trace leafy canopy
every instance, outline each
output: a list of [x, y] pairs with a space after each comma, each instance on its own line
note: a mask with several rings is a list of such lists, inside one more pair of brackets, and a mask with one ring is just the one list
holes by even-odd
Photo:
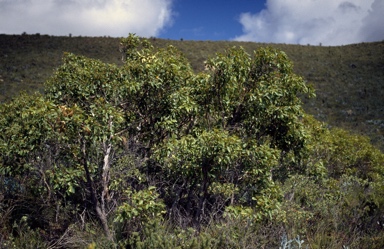
[[[304, 79], [294, 74], [291, 63], [284, 52], [271, 48], [260, 48], [251, 56], [241, 48], [232, 48], [206, 61], [206, 71], [196, 74], [180, 51], [171, 46], [165, 49], [155, 49], [147, 40], [131, 35], [120, 42], [126, 63], [121, 67], [68, 53], [64, 54], [63, 63], [45, 86], [45, 95], [21, 96], [10, 103], [1, 106], [0, 133], [1, 165], [8, 175], [26, 176], [25, 168], [31, 171], [30, 182], [38, 183], [39, 193], [60, 203], [67, 201], [77, 208], [83, 205], [98, 217], [107, 236], [111, 236], [108, 223], [108, 214], [118, 211], [118, 222], [127, 222], [131, 219], [150, 219], [150, 211], [154, 210], [154, 217], [158, 217], [164, 207], [170, 216], [182, 213], [198, 225], [211, 215], [236, 214], [239, 208], [245, 208], [257, 219], [271, 215], [278, 209], [281, 194], [274, 180], [284, 181], [289, 175], [305, 171], [305, 164], [301, 163], [305, 155], [306, 142], [309, 135], [303, 120], [304, 114], [298, 94], [314, 95], [312, 89], [306, 85]], [[155, 198], [162, 199], [165, 205], [156, 204]], [[138, 200], [141, 195], [147, 201], [145, 205]], [[154, 186], [158, 189], [159, 195], [148, 196], [154, 193]], [[125, 178], [112, 180], [111, 175]], [[123, 164], [129, 159], [131, 163]]]

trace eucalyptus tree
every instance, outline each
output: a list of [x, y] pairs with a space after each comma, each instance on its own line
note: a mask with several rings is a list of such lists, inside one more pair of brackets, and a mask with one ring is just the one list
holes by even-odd
[[[22, 179], [27, 169], [35, 173], [28, 178], [37, 185], [33, 187], [48, 198], [55, 197], [58, 207], [73, 205], [78, 213], [87, 211], [98, 218], [108, 239], [113, 240], [111, 217], [125, 229], [138, 220], [144, 222], [160, 216], [166, 211], [169, 217], [179, 217], [198, 226], [209, 217], [235, 216], [245, 212], [256, 220], [271, 215], [278, 209], [281, 193], [274, 180], [285, 180], [290, 173], [302, 171], [300, 160], [307, 136], [302, 118], [304, 114], [298, 94], [314, 94], [302, 78], [294, 74], [291, 63], [283, 52], [270, 48], [262, 48], [249, 55], [241, 48], [233, 48], [208, 60], [206, 64], [207, 71], [195, 74], [182, 53], [172, 46], [164, 49], [156, 49], [145, 39], [141, 39], [133, 34], [121, 40], [121, 49], [125, 54], [125, 64], [120, 67], [69, 53], [64, 54], [63, 63], [46, 83], [44, 96], [20, 97], [9, 103], [1, 106], [1, 170], [10, 176]], [[148, 202], [139, 201], [140, 197]]]
[[304, 79], [294, 74], [292, 66], [285, 53], [271, 48], [260, 48], [251, 56], [241, 48], [231, 48], [222, 54], [218, 54], [206, 62], [207, 72], [196, 75], [193, 82], [192, 96], [187, 97], [193, 99], [190, 109], [197, 108], [193, 118], [193, 128], [187, 133], [175, 135], [165, 139], [156, 151], [157, 158], [172, 180], [168, 197], [172, 202], [171, 211], [182, 215], [191, 216], [198, 225], [204, 218], [221, 214], [227, 209], [227, 215], [240, 213], [250, 207], [250, 216], [260, 219], [278, 210], [280, 195], [273, 179], [284, 180], [290, 174], [299, 172], [301, 150], [305, 147], [306, 133], [302, 120], [304, 114], [298, 94], [314, 95], [312, 89], [306, 85]]

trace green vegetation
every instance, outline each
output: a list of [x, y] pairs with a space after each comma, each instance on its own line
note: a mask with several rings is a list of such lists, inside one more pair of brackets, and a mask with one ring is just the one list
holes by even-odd
[[[271, 46], [285, 52], [293, 63], [295, 73], [302, 76], [315, 88], [317, 97], [313, 99], [302, 98], [304, 110], [321, 121], [325, 122], [334, 127], [340, 127], [351, 131], [356, 134], [363, 134], [369, 136], [372, 143], [384, 151], [384, 101], [384, 42], [365, 43], [334, 47], [278, 44], [266, 44], [249, 42], [209, 41], [179, 41], [151, 38], [151, 43], [157, 48], [164, 48], [170, 45], [177, 47], [187, 58], [195, 72], [200, 72], [204, 70], [204, 61], [218, 53], [234, 46], [242, 46], [249, 54], [261, 47]], [[38, 90], [43, 93], [43, 84], [52, 74], [57, 67], [61, 65], [63, 53], [68, 52], [100, 60], [107, 63], [122, 65], [118, 38], [102, 37], [56, 37], [44, 35], [28, 35], [0, 35], [0, 102], [10, 98], [22, 90], [32, 92]]]
[[44, 93], [21, 94], [0, 106], [0, 170], [1, 184], [0, 225], [0, 246], [8, 248], [277, 248], [382, 248], [384, 244], [384, 154], [373, 146], [368, 138], [337, 128], [330, 128], [305, 112], [301, 102], [313, 100], [314, 91], [295, 71], [286, 53], [274, 47], [261, 47], [250, 53], [243, 47], [228, 47], [207, 59], [202, 70], [192, 67], [182, 52], [174, 46], [154, 46], [147, 40], [131, 35], [121, 40], [120, 47], [125, 61], [119, 65], [65, 52], [61, 65], [45, 83]]

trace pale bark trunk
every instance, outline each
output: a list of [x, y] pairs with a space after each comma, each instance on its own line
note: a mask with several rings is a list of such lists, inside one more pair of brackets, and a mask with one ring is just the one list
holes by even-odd
[[[105, 194], [105, 189], [103, 189], [102, 196], [101, 201], [102, 199], [102, 203], [99, 202], [97, 198], [97, 194], [95, 189], [94, 187], [94, 183], [90, 174], [86, 157], [86, 148], [85, 141], [82, 141], [82, 157], [82, 162], [86, 175], [87, 182], [88, 188], [91, 194], [91, 201], [94, 208], [96, 212], [96, 214], [100, 222], [104, 232], [107, 238], [112, 241], [114, 239], [113, 238], [108, 225], [107, 215], [105, 211], [105, 201], [104, 203], [105, 198], [104, 198], [103, 194]], [[105, 152], [103, 172], [103, 180], [105, 175], [105, 172], [104, 168], [105, 166], [108, 170], [109, 173], [109, 157], [111, 149], [111, 148], [110, 144], [108, 148]], [[103, 187], [105, 187], [105, 183], [108, 187], [108, 181], [104, 182], [102, 179], [103, 183]], [[108, 180], [108, 176], [105, 179]], [[108, 191], [108, 188], [106, 188], [106, 191]]]
[[102, 176], [102, 183], [103, 189], [101, 195], [101, 206], [97, 212], [105, 233], [109, 240], [112, 240], [112, 236], [109, 229], [107, 220], [106, 207], [106, 202], [108, 202], [109, 198], [109, 187], [108, 189], [109, 182], [110, 160], [110, 156], [112, 148], [112, 146], [109, 142], [108, 145], [107, 146], [105, 142], [103, 145], [104, 149], [104, 158]]

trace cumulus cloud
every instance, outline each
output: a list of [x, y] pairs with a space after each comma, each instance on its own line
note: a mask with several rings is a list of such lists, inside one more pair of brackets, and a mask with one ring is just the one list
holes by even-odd
[[361, 38], [363, 36], [365, 41], [379, 41], [384, 40], [384, 25], [383, 27], [384, 19], [384, 1], [382, 0], [375, 0], [372, 5], [371, 10], [369, 10], [369, 15], [366, 16], [363, 20], [363, 24], [359, 34]]
[[241, 13], [239, 20], [243, 27], [243, 34], [233, 39], [241, 41], [249, 41], [300, 44], [312, 44], [317, 45], [321, 43], [325, 45], [338, 45], [356, 43], [366, 41], [375, 41], [384, 39], [384, 30], [382, 25], [384, 22], [384, 0], [267, 0], [265, 7], [261, 12], [255, 14], [249, 13]]
[[121, 37], [131, 33], [146, 37], [158, 35], [162, 29], [172, 24], [172, 0], [0, 0], [0, 33], [15, 34], [19, 34], [23, 32], [32, 33], [38, 33], [54, 35], [67, 35], [70, 33], [74, 35], [93, 36], [101, 36], [105, 35]]

